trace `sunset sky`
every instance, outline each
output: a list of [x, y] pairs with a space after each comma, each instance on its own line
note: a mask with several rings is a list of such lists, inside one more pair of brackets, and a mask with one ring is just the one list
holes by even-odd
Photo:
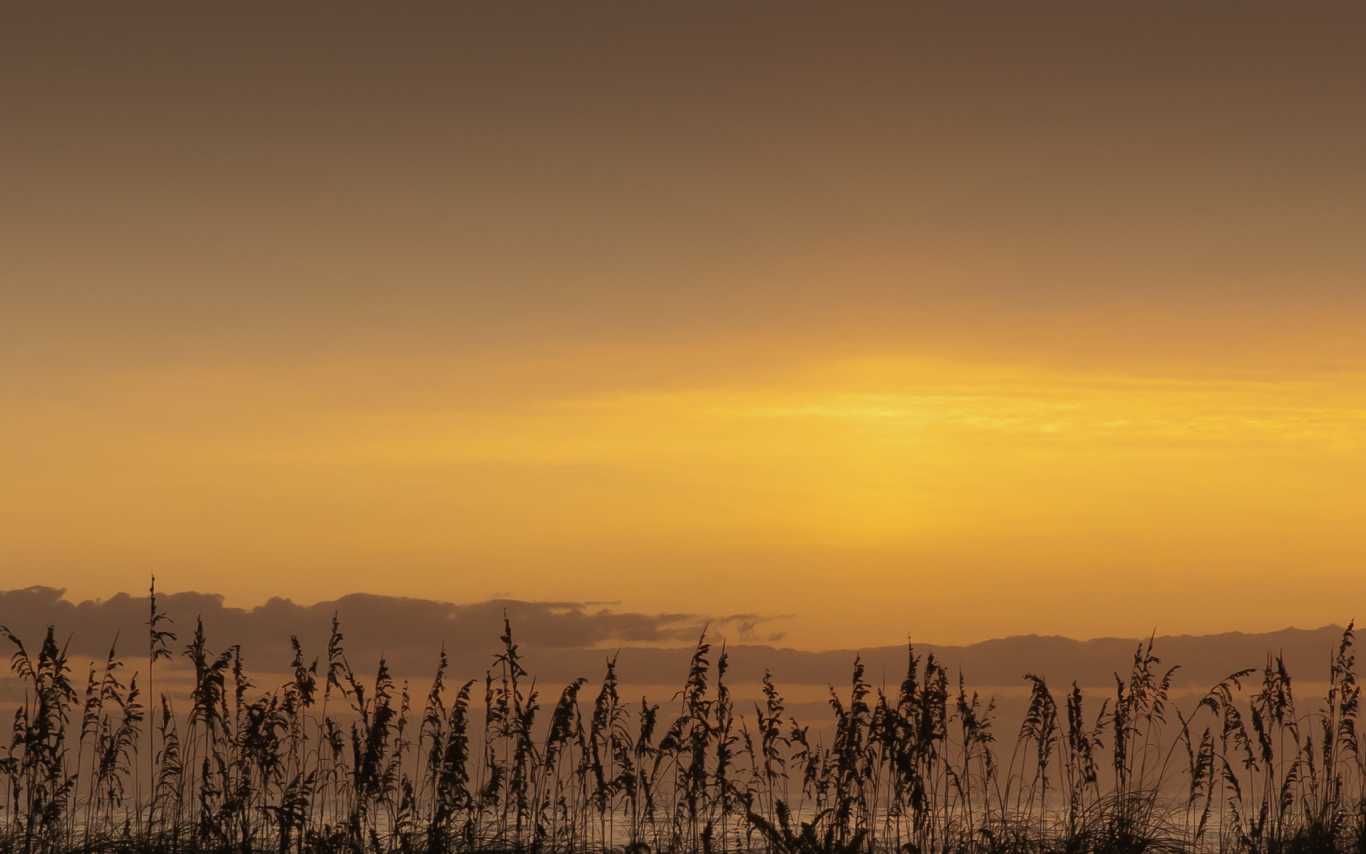
[[1087, 636], [1314, 626], [1366, 616], [1366, 5], [1214, 3], [877, 4], [649, 3], [334, 4], [318, 15], [193, 4], [6, 9], [0, 20], [0, 589], [49, 584], [81, 599], [142, 590], [152, 570], [167, 589], [212, 591], [246, 607], [278, 594], [305, 603], [357, 591], [466, 602], [498, 597], [619, 603], [635, 612], [760, 613], [794, 647], [846, 647], [921, 638], [950, 644], [1027, 631]]

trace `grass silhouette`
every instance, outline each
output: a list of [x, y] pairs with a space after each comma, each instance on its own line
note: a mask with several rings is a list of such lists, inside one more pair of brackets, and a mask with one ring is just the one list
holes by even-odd
[[727, 653], [698, 638], [681, 689], [666, 706], [623, 701], [615, 657], [608, 659], [596, 696], [585, 697], [586, 678], [566, 684], [547, 713], [506, 618], [498, 652], [480, 682], [449, 685], [444, 648], [420, 711], [381, 658], [371, 681], [361, 680], [346, 656], [342, 627], [334, 617], [324, 660], [308, 660], [296, 637], [285, 683], [269, 690], [251, 682], [238, 645], [213, 650], [200, 621], [181, 650], [152, 585], [147, 624], [147, 688], [151, 692], [155, 665], [179, 654], [193, 675], [187, 708], [178, 711], [165, 693], [144, 699], [136, 673], [125, 679], [116, 639], [103, 662], [91, 663], [83, 695], [73, 681], [71, 660], [51, 627], [34, 651], [7, 629], [14, 673], [27, 687], [0, 762], [0, 849], [9, 852], [143, 851], [162, 852], [684, 852], [761, 851], [779, 854], [1002, 852], [1366, 851], [1366, 761], [1362, 751], [1352, 626], [1333, 651], [1327, 695], [1311, 712], [1299, 712], [1285, 663], [1278, 657], [1221, 679], [1185, 711], [1170, 697], [1175, 668], [1163, 668], [1151, 641], [1138, 647], [1110, 695], [1090, 708], [1077, 684], [1057, 696], [1041, 676], [1024, 675], [1029, 697], [1010, 752], [998, 752], [996, 708], [935, 660], [908, 648], [904, 678], [893, 692], [871, 686], [856, 658], [847, 692], [829, 689], [831, 717], [817, 733], [788, 714], [781, 691], [767, 672], [752, 712], [738, 708], [727, 680]]

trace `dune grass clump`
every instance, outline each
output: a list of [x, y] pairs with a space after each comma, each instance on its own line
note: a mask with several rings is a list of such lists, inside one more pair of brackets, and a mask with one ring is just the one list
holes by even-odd
[[309, 659], [295, 637], [283, 685], [256, 686], [237, 645], [213, 649], [201, 621], [183, 645], [158, 607], [154, 585], [149, 597], [146, 684], [150, 696], [157, 664], [179, 655], [193, 681], [184, 709], [165, 693], [144, 698], [137, 673], [127, 674], [116, 638], [104, 660], [90, 665], [83, 692], [73, 683], [68, 653], [52, 627], [33, 650], [8, 630], [13, 671], [27, 689], [0, 760], [0, 851], [28, 854], [67, 852], [611, 852], [768, 852], [772, 854], [991, 854], [995, 852], [1366, 852], [1366, 793], [1352, 627], [1333, 651], [1327, 695], [1313, 711], [1299, 710], [1284, 660], [1229, 674], [1184, 711], [1171, 698], [1175, 667], [1163, 668], [1150, 642], [1140, 646], [1110, 696], [1090, 708], [1076, 683], [1059, 695], [1038, 675], [1024, 675], [1029, 697], [1008, 753], [997, 743], [998, 711], [934, 658], [908, 648], [905, 675], [894, 691], [873, 686], [856, 658], [848, 688], [829, 690], [830, 719], [816, 728], [791, 716], [774, 678], [766, 672], [753, 710], [739, 709], [727, 678], [728, 653], [699, 638], [678, 693], [665, 705], [623, 699], [616, 657], [608, 658], [595, 694], [584, 677], [573, 680], [546, 707], [507, 621], [483, 679], [449, 684], [446, 650], [437, 651], [435, 676], [418, 704], [382, 658], [368, 680], [353, 670], [335, 617], [324, 659]]

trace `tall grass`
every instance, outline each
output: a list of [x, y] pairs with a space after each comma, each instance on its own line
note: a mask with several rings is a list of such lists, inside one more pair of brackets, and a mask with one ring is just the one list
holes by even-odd
[[180, 649], [152, 585], [149, 597], [146, 685], [151, 692], [156, 664], [180, 655], [193, 681], [184, 709], [164, 692], [144, 700], [136, 673], [126, 677], [117, 638], [77, 692], [67, 651], [51, 627], [35, 648], [1, 627], [13, 648], [12, 670], [27, 688], [0, 763], [0, 850], [8, 852], [141, 851], [556, 852], [900, 852], [1366, 852], [1366, 793], [1352, 627], [1331, 652], [1330, 683], [1320, 705], [1301, 712], [1283, 659], [1228, 675], [1184, 711], [1171, 698], [1175, 668], [1163, 668], [1149, 640], [1115, 679], [1113, 695], [1090, 702], [1075, 683], [1058, 696], [1040, 675], [1023, 675], [1029, 698], [1008, 753], [999, 748], [997, 710], [935, 659], [908, 648], [905, 675], [894, 691], [871, 684], [856, 658], [848, 686], [829, 689], [830, 719], [814, 730], [790, 715], [779, 687], [767, 672], [751, 713], [738, 707], [727, 679], [728, 653], [699, 638], [677, 694], [664, 706], [622, 698], [616, 657], [607, 658], [596, 695], [586, 696], [587, 679], [572, 680], [547, 708], [507, 621], [482, 682], [482, 708], [474, 703], [480, 681], [449, 684], [445, 649], [418, 707], [382, 658], [367, 681], [352, 668], [335, 618], [324, 660], [309, 659], [295, 637], [283, 685], [254, 685], [239, 646], [213, 647], [201, 621]]

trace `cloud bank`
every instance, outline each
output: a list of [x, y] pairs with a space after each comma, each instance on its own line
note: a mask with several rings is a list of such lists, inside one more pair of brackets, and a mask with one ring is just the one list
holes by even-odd
[[[369, 672], [382, 655], [398, 674], [419, 678], [431, 673], [441, 647], [446, 648], [454, 677], [479, 678], [497, 653], [505, 613], [532, 674], [548, 685], [600, 674], [607, 656], [619, 653], [621, 677], [632, 683], [668, 686], [682, 682], [692, 645], [705, 629], [710, 640], [728, 642], [729, 676], [736, 683], [755, 682], [769, 669], [782, 686], [846, 685], [855, 655], [861, 656], [871, 681], [895, 687], [906, 669], [905, 645], [813, 652], [776, 647], [771, 633], [760, 642], [759, 633], [769, 631], [771, 619], [754, 613], [713, 617], [683, 613], [653, 614], [613, 610], [605, 603], [498, 600], [464, 604], [358, 593], [306, 606], [278, 597], [250, 610], [225, 606], [222, 595], [190, 592], [159, 596], [159, 605], [174, 619], [179, 653], [201, 617], [213, 650], [240, 643], [247, 665], [255, 672], [283, 672], [291, 659], [290, 636], [298, 636], [308, 658], [324, 656], [332, 615], [340, 617], [347, 656], [358, 672]], [[934, 654], [955, 673], [962, 671], [971, 687], [1018, 686], [1026, 672], [1042, 675], [1058, 690], [1073, 682], [1110, 690], [1115, 672], [1126, 672], [1140, 638], [1103, 638], [1081, 641], [1061, 637], [1025, 635], [959, 646], [916, 643], [917, 654]], [[120, 652], [133, 667], [145, 653], [147, 597], [121, 594], [105, 600], [71, 602], [56, 588], [34, 587], [0, 592], [0, 621], [28, 643], [36, 644], [49, 624], [75, 655], [100, 657], [118, 636]], [[1166, 665], [1181, 665], [1176, 684], [1201, 690], [1234, 670], [1263, 665], [1268, 654], [1281, 653], [1300, 683], [1324, 680], [1330, 653], [1343, 633], [1340, 626], [1285, 630], [1270, 633], [1158, 636], [1154, 648]]]
[[[563, 675], [589, 660], [597, 670], [604, 656], [621, 647], [636, 647], [646, 654], [660, 647], [682, 648], [695, 642], [706, 631], [711, 639], [754, 640], [768, 619], [748, 613], [713, 616], [684, 613], [649, 614], [614, 610], [603, 602], [532, 602], [504, 599], [465, 604], [357, 593], [306, 606], [278, 597], [251, 609], [226, 606], [222, 594], [183, 592], [158, 595], [158, 607], [173, 620], [177, 652], [193, 632], [197, 620], [202, 620], [212, 649], [239, 643], [252, 668], [282, 670], [291, 658], [290, 637], [297, 636], [309, 657], [324, 654], [334, 615], [340, 620], [347, 654], [356, 668], [367, 668], [382, 655], [401, 672], [420, 673], [431, 668], [443, 644], [457, 670], [481, 671], [497, 649], [505, 615], [512, 624], [516, 642], [553, 674]], [[60, 640], [69, 640], [72, 655], [103, 657], [117, 637], [119, 653], [132, 660], [145, 653], [148, 597], [121, 593], [108, 599], [71, 602], [59, 588], [37, 586], [0, 592], [0, 622], [26, 642], [36, 644], [49, 625], [55, 626]]]

